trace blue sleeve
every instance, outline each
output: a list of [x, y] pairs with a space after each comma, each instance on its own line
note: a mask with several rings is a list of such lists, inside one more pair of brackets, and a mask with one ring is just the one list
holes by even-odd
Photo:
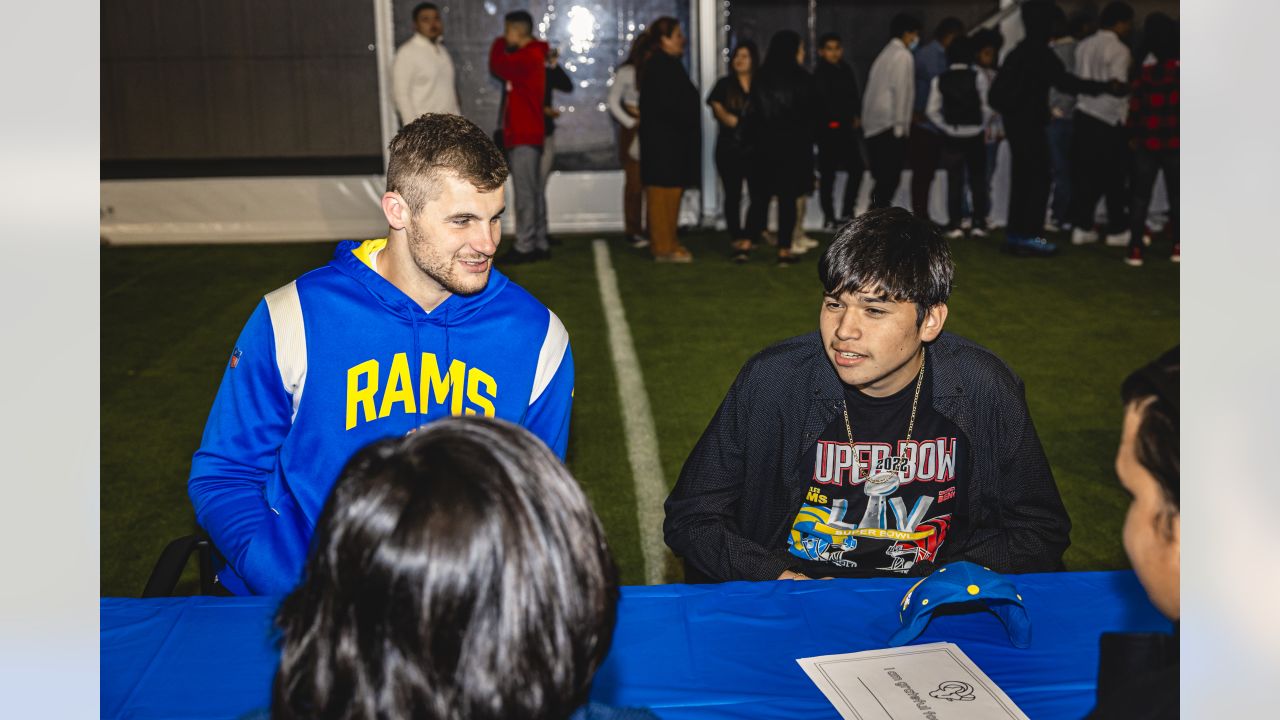
[[[194, 454], [188, 489], [200, 525], [209, 533], [216, 547], [253, 592], [269, 592], [295, 579], [279, 552], [282, 548], [266, 547], [275, 534], [265, 527], [274, 515], [266, 497], [266, 485], [276, 471], [279, 450], [291, 427], [292, 401], [283, 384], [277, 364], [273, 329], [265, 300], [261, 302], [252, 314], [237, 341], [211, 409], [199, 449]], [[258, 535], [265, 535], [263, 542], [253, 542]]]
[[571, 411], [574, 391], [574, 364], [571, 346], [566, 346], [564, 355], [550, 383], [542, 393], [529, 407], [521, 424], [539, 438], [563, 461], [566, 453]]

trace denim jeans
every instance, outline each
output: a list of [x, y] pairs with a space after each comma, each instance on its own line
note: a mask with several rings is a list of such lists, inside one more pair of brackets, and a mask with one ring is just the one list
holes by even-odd
[[1061, 226], [1069, 218], [1071, 191], [1071, 169], [1070, 165], [1073, 129], [1073, 122], [1071, 118], [1052, 118], [1048, 127], [1048, 137], [1051, 161], [1053, 189], [1050, 207], [1054, 222]]

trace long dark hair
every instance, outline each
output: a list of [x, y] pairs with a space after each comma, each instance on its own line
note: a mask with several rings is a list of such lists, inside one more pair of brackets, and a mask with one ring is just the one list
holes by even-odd
[[751, 63], [751, 70], [753, 77], [759, 69], [759, 57], [757, 45], [752, 40], [742, 40], [734, 48], [729, 56], [730, 60], [728, 89], [725, 106], [727, 110], [736, 113], [742, 112], [749, 96], [743, 90], [736, 73], [732, 66], [732, 62], [740, 50], [747, 50]]
[[[754, 135], [762, 132], [759, 121], [779, 118], [795, 111], [805, 71], [796, 59], [802, 43], [799, 33], [789, 30], [780, 30], [773, 35], [760, 70], [753, 79], [751, 99], [747, 112], [752, 118], [749, 124], [748, 134]], [[765, 138], [755, 138], [759, 142]]]
[[649, 36], [649, 42], [643, 53], [643, 59], [637, 66], [637, 85], [639, 86], [646, 66], [650, 60], [657, 56], [664, 54], [661, 48], [661, 39], [672, 35], [679, 24], [678, 19], [670, 16], [661, 16], [652, 22], [645, 31]]
[[615, 619], [616, 573], [601, 526], [582, 491], [555, 456], [527, 430], [501, 420], [461, 417], [440, 420], [407, 437], [379, 441], [356, 454], [344, 470], [321, 514], [302, 584], [282, 603], [275, 620], [283, 632], [282, 661], [273, 684], [274, 718], [428, 718], [433, 719], [566, 718], [588, 699], [591, 678], [607, 652]]
[[626, 59], [621, 66], [632, 65], [638, 69], [647, 58], [654, 43], [654, 39], [651, 31], [647, 29], [637, 34], [632, 43]]

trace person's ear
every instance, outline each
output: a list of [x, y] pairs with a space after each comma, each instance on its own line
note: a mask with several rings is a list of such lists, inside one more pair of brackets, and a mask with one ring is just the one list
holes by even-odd
[[947, 303], [940, 303], [928, 309], [920, 326], [919, 335], [922, 342], [930, 342], [936, 339], [943, 329], [948, 313]]
[[403, 230], [411, 219], [412, 213], [404, 199], [398, 192], [388, 191], [382, 196], [381, 206], [389, 226], [395, 230]]

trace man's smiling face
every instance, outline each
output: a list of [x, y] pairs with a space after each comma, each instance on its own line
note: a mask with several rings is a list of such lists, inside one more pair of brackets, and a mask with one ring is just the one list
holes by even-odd
[[487, 192], [479, 190], [469, 182], [450, 172], [444, 172], [435, 180], [438, 194], [426, 201], [421, 211], [405, 226], [410, 254], [419, 270], [443, 289], [453, 294], [470, 295], [482, 291], [488, 282], [494, 254], [500, 240], [500, 221], [504, 208], [504, 190], [502, 186]]

